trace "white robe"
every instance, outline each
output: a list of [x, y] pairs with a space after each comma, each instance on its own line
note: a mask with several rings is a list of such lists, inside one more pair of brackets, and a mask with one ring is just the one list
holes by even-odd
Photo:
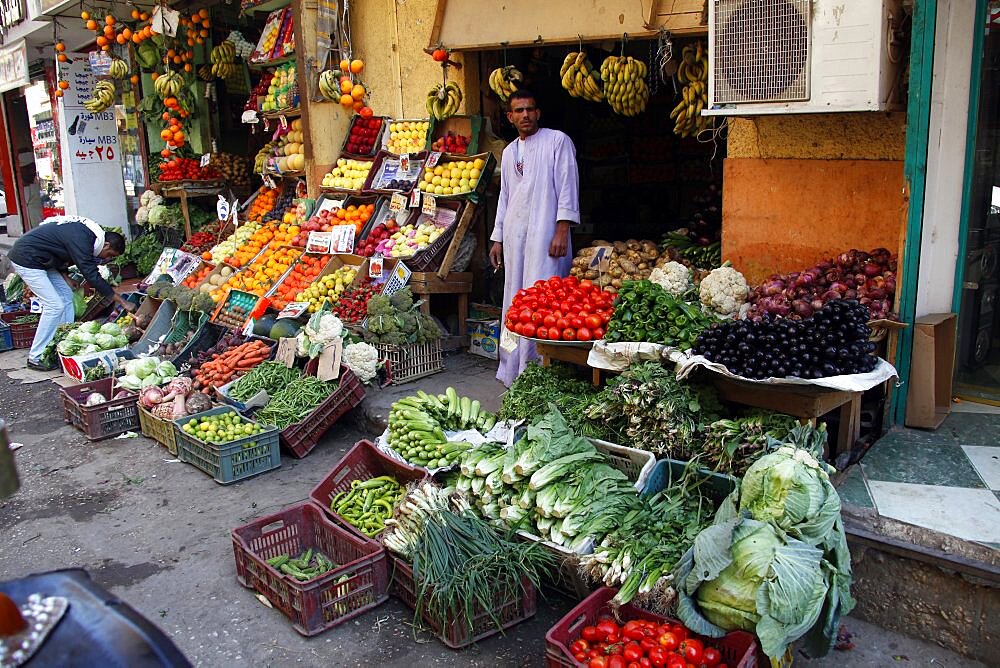
[[[568, 135], [556, 130], [541, 128], [534, 134], [526, 138], [523, 145], [523, 176], [516, 171], [517, 141], [512, 142], [502, 152], [501, 185], [495, 225], [491, 240], [502, 242], [505, 277], [503, 306], [504, 318], [515, 294], [540, 279], [568, 275], [572, 260], [572, 247], [563, 258], [551, 258], [548, 253], [558, 220], [580, 223], [579, 198], [579, 179], [574, 145]], [[530, 361], [538, 357], [533, 343], [519, 338], [517, 350], [507, 355], [501, 347], [498, 379], [508, 387]]]

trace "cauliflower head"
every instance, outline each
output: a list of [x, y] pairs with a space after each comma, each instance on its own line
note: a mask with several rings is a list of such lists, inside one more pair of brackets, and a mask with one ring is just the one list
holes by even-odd
[[685, 294], [692, 286], [692, 278], [690, 270], [681, 263], [674, 261], [670, 261], [662, 266], [654, 268], [650, 274], [649, 279], [652, 282], [659, 285], [672, 295], [679, 297]]
[[750, 289], [743, 275], [731, 266], [722, 266], [711, 271], [701, 282], [699, 290], [700, 301], [706, 308], [725, 318], [731, 318], [737, 314], [750, 293]]
[[342, 358], [343, 362], [363, 383], [367, 383], [376, 377], [379, 360], [378, 352], [372, 345], [365, 343], [351, 343], [344, 348]]

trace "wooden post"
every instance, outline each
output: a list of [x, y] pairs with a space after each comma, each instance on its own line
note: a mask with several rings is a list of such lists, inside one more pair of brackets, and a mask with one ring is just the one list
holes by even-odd
[[462, 216], [455, 224], [455, 231], [451, 242], [442, 261], [441, 266], [436, 275], [442, 279], [446, 279], [450, 271], [450, 267], [454, 259], [471, 223], [473, 216], [479, 208], [475, 203], [467, 202], [463, 210]]
[[185, 240], [190, 240], [192, 235], [190, 221], [189, 211], [186, 191], [182, 189], [180, 192], [179, 196], [182, 213], [184, 221]]

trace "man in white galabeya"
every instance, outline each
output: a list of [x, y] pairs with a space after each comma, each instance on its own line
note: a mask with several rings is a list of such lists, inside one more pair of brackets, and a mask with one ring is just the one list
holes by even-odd
[[[531, 92], [523, 89], [511, 95], [507, 116], [518, 132], [518, 138], [505, 148], [502, 156], [500, 193], [489, 258], [494, 268], [505, 267], [505, 279], [503, 305], [504, 316], [517, 292], [541, 279], [568, 275], [572, 259], [570, 227], [580, 222], [578, 170], [574, 145], [566, 133], [538, 126], [541, 113]], [[533, 342], [519, 339], [517, 348], [509, 353], [501, 349], [498, 379], [508, 387], [530, 361], [538, 357]]]

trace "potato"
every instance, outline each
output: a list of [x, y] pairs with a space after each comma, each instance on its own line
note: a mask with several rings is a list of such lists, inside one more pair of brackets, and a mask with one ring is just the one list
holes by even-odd
[[615, 278], [611, 282], [611, 286], [617, 289], [621, 288], [623, 283], [624, 282], [620, 279]]
[[619, 260], [619, 265], [622, 271], [628, 276], [630, 276], [637, 273], [638, 269], [637, 265], [628, 259], [624, 259]]
[[623, 253], [627, 250], [627, 246], [625, 242], [619, 241], [615, 241], [613, 245], [614, 249], [616, 253]]
[[600, 276], [593, 280], [595, 284], [601, 287], [605, 287], [611, 284], [612, 279], [609, 275], [605, 274]]
[[634, 239], [630, 239], [625, 242], [627, 248], [631, 250], [640, 250], [641, 246], [639, 241]]
[[600, 275], [600, 272], [596, 269], [590, 269], [583, 273], [583, 277], [586, 279], [593, 280], [597, 279]]
[[606, 241], [601, 239], [591, 242], [590, 246], [596, 250], [596, 247], [603, 246], [608, 246], [612, 245], [611, 242]]

